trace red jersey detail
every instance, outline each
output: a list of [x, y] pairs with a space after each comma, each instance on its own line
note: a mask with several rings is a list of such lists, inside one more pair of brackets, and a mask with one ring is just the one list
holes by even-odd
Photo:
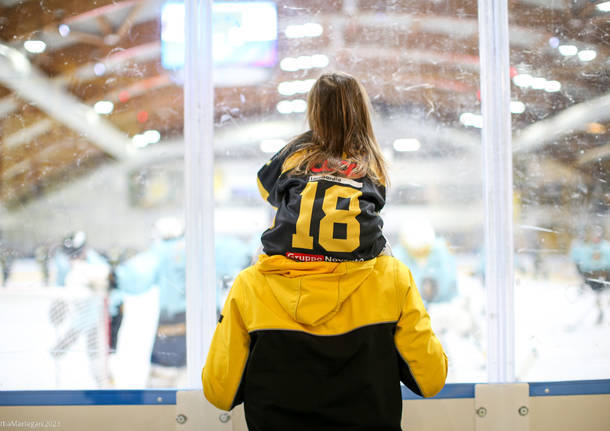
[[[351, 173], [358, 165], [354, 162], [350, 162], [345, 160], [341, 160], [339, 164], [339, 172], [347, 177], [350, 177]], [[335, 171], [329, 167], [328, 160], [325, 160], [322, 164], [312, 167], [311, 171], [315, 173], [331, 172]]]
[[328, 164], [328, 160], [326, 160], [320, 165], [318, 165], [311, 168], [311, 171], [314, 172], [318, 173], [323, 172], [329, 172], [333, 171], [329, 168]]
[[306, 254], [302, 253], [287, 252], [285, 255], [289, 258], [295, 260], [306, 262], [324, 261], [325, 259], [323, 255]]
[[345, 175], [345, 176], [350, 177], [352, 170], [358, 165], [354, 162], [350, 163], [344, 160], [342, 160], [340, 164], [340, 172]]

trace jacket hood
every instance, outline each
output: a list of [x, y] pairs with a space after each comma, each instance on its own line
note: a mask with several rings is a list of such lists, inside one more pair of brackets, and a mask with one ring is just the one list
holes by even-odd
[[296, 321], [302, 324], [313, 326], [320, 325], [333, 317], [338, 311], [345, 300], [366, 280], [373, 270], [376, 259], [359, 262], [299, 262], [280, 255], [267, 256], [261, 255], [255, 267], [263, 274], [275, 297], [288, 314]]

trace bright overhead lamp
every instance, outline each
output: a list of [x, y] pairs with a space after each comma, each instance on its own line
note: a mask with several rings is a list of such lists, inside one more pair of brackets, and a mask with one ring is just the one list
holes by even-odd
[[102, 76], [105, 74], [106, 70], [106, 67], [103, 63], [99, 63], [99, 62], [94, 65], [93, 69], [96, 76]]
[[478, 114], [475, 114], [468, 112], [464, 113], [462, 113], [459, 118], [459, 121], [465, 126], [469, 126], [478, 128], [482, 128], [483, 126], [483, 120], [482, 115]]
[[106, 115], [111, 113], [112, 112], [114, 108], [114, 104], [110, 101], [102, 100], [104, 101], [99, 101], [95, 103], [94, 108], [95, 112], [98, 114]]
[[154, 130], [148, 130], [143, 133], [144, 138], [146, 139], [149, 144], [154, 144], [159, 142], [161, 138], [161, 135], [159, 131], [152, 129]]
[[415, 138], [400, 138], [393, 141], [393, 146], [394, 150], [400, 152], [414, 152], [420, 150], [421, 144], [419, 140]]
[[294, 95], [297, 91], [297, 89], [294, 83], [294, 81], [285, 81], [279, 83], [277, 89], [278, 87], [278, 91], [281, 95], [290, 96]]
[[286, 57], [280, 61], [280, 66], [281, 70], [287, 71], [291, 72], [299, 70], [299, 66], [296, 58], [290, 57]]
[[566, 56], [573, 56], [577, 54], [578, 53], [578, 49], [576, 46], [572, 45], [559, 45], [558, 49], [561, 55]]
[[58, 30], [59, 34], [63, 37], [67, 37], [70, 33], [70, 27], [66, 24], [61, 24], [60, 26], [59, 24]]
[[610, 1], [605, 1], [607, 2], [600, 3], [596, 5], [596, 8], [601, 11], [604, 12], [610, 12]]
[[294, 38], [315, 37], [320, 36], [323, 32], [323, 28], [320, 24], [316, 23], [308, 23], [301, 25], [288, 25], [285, 30], [286, 37], [290, 38]]
[[518, 74], [513, 77], [513, 82], [516, 86], [524, 88], [527, 88], [531, 86], [534, 79], [531, 75], [522, 73], [524, 74]]
[[586, 132], [590, 134], [605, 134], [607, 130], [605, 126], [603, 124], [596, 122], [590, 122], [592, 123], [587, 123], [586, 128]]
[[586, 49], [578, 52], [578, 56], [581, 61], [586, 62], [591, 61], [596, 58], [597, 54], [595, 50], [590, 49]]
[[298, 113], [302, 113], [306, 111], [307, 105], [306, 101], [302, 99], [296, 99], [291, 102], [292, 104], [292, 108], [293, 112]]
[[307, 93], [311, 88], [315, 82], [315, 79], [308, 79], [306, 80], [302, 80], [288, 81], [280, 82], [278, 86], [278, 92], [283, 95], [290, 96], [299, 93]]
[[511, 113], [516, 114], [520, 114], [524, 112], [525, 110], [525, 105], [523, 102], [519, 101], [511, 101], [510, 104], [510, 109]]
[[151, 144], [159, 143], [161, 135], [157, 130], [147, 130], [141, 134], [137, 134], [132, 137], [132, 141], [133, 145], [137, 148], [144, 148]]
[[143, 134], [137, 134], [132, 137], [132, 141], [133, 145], [137, 148], [143, 148], [149, 145], [148, 141], [144, 136]]
[[24, 47], [28, 52], [36, 54], [44, 52], [47, 46], [45, 42], [40, 40], [29, 40], [24, 42]]
[[532, 89], [541, 90], [543, 90], [545, 88], [547, 81], [545, 78], [539, 77], [534, 77], [531, 84]]
[[291, 101], [287, 100], [283, 100], [278, 103], [276, 107], [277, 111], [282, 114], [289, 114], [293, 112], [292, 110], [292, 106]]
[[282, 139], [265, 139], [260, 142], [260, 150], [265, 153], [275, 153], [282, 149], [286, 145], [286, 141]]
[[323, 68], [329, 65], [329, 59], [326, 55], [320, 54], [316, 54], [311, 56], [312, 63], [313, 67], [318, 68]]
[[276, 106], [277, 111], [282, 114], [301, 113], [305, 112], [307, 107], [307, 102], [302, 99], [295, 99], [293, 100], [284, 100], [279, 102]]
[[550, 80], [552, 81], [547, 81], [547, 82], [544, 89], [546, 92], [556, 92], [560, 91], [562, 86], [560, 82], [555, 80]]
[[285, 71], [289, 71], [291, 72], [303, 69], [304, 70], [315, 68], [324, 68], [329, 64], [329, 60], [327, 56], [322, 54], [315, 54], [311, 56], [299, 56], [298, 58], [290, 57], [283, 58], [280, 62], [280, 68]]
[[299, 56], [296, 60], [299, 69], [305, 69], [303, 70], [311, 69], [313, 65], [312, 58], [311, 56]]

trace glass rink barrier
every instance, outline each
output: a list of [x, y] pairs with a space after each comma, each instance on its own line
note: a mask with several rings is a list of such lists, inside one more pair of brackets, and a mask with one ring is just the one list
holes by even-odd
[[[236, 276], [259, 259], [262, 234], [275, 224], [276, 211], [256, 175], [279, 150], [311, 128], [306, 115], [310, 90], [322, 73], [344, 72], [358, 79], [370, 99], [372, 129], [389, 172], [378, 214], [392, 255], [408, 267], [448, 359], [447, 385], [435, 398], [420, 399], [403, 388], [403, 430], [485, 430], [610, 430], [610, 47], [610, 1], [599, 0], [225, 0], [0, 0], [0, 430], [34, 428], [85, 429], [246, 429], [242, 405], [227, 413], [212, 407], [202, 395], [201, 373], [219, 316]], [[285, 237], [299, 237], [299, 255], [319, 257], [305, 240], [326, 231], [326, 244], [345, 244], [362, 221], [353, 214], [352, 196], [314, 207], [298, 206], [299, 227]], [[346, 222], [311, 222], [312, 212], [343, 211], [353, 216]]]

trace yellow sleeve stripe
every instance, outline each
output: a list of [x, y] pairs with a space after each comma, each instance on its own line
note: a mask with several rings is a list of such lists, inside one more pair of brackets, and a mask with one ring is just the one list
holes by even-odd
[[269, 193], [264, 187], [260, 180], [261, 179], [257, 177], [257, 184], [259, 191], [259, 192], [265, 201], [268, 201]]
[[288, 171], [297, 167], [306, 154], [304, 150], [299, 150], [289, 156], [284, 162], [282, 166], [282, 171], [281, 173], [283, 174]]
[[383, 187], [387, 187], [385, 179], [380, 176], [380, 172], [378, 171], [374, 165], [371, 168], [372, 171], [374, 175], [378, 178], [380, 182]]

